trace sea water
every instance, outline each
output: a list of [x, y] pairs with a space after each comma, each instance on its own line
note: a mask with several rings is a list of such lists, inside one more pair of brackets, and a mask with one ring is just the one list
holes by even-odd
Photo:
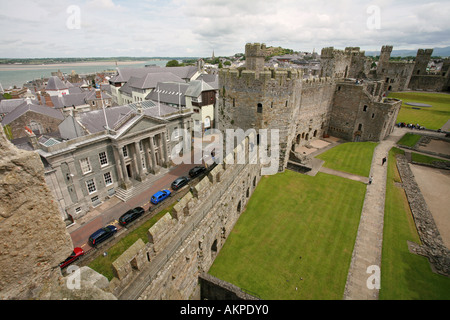
[[168, 60], [155, 59], [140, 63], [136, 63], [118, 62], [117, 66], [114, 61], [109, 64], [93, 64], [87, 65], [83, 63], [65, 66], [63, 64], [53, 65], [52, 64], [46, 65], [0, 65], [0, 83], [4, 90], [11, 88], [15, 85], [19, 88], [23, 87], [23, 84], [35, 79], [46, 78], [50, 77], [52, 72], [62, 71], [62, 73], [71, 74], [73, 70], [76, 74], [85, 74], [101, 72], [107, 70], [114, 70], [118, 67], [123, 68], [130, 68], [128, 67], [137, 68], [143, 67], [146, 65], [154, 65], [162, 67], [165, 66]]

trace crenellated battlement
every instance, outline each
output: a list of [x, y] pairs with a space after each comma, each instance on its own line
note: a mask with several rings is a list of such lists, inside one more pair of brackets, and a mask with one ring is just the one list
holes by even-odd
[[430, 56], [430, 58], [433, 52], [433, 49], [418, 49], [417, 54], [418, 55]]
[[224, 68], [219, 71], [219, 78], [220, 78], [226, 81], [229, 80], [244, 79], [248, 81], [258, 81], [267, 82], [271, 80], [285, 80], [287, 81], [301, 79], [303, 75], [303, 71], [296, 69], [274, 68], [269, 68], [265, 67], [262, 71], [244, 69]]
[[321, 52], [321, 59], [328, 59], [340, 57], [347, 55], [349, 52], [342, 50], [336, 49], [333, 47], [325, 47], [327, 48], [323, 48]]

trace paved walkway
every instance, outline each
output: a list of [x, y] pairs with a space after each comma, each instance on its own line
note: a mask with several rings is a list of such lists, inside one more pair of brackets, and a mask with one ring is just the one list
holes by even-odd
[[382, 166], [382, 159], [388, 156], [389, 151], [402, 136], [404, 132], [395, 128], [394, 132], [386, 139], [380, 143], [375, 149], [372, 161], [370, 174], [373, 178], [373, 182], [367, 188], [356, 239], [349, 270], [344, 295], [344, 300], [378, 300], [379, 288], [378, 288], [381, 263], [385, 198], [387, 170], [387, 162]]

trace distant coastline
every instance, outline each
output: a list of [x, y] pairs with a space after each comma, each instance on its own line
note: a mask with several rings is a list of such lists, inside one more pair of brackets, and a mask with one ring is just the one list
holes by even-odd
[[[100, 66], [107, 66], [116, 65], [116, 61], [100, 61], [78, 62], [58, 63], [52, 64], [54, 63], [35, 65], [37, 64], [0, 64], [0, 71], [17, 71], [26, 69], [31, 70], [48, 69], [49, 67], [54, 68], [63, 67], [61, 68], [72, 67], [77, 67]], [[138, 61], [117, 61], [117, 66], [126, 65], [143, 64], [149, 62], [150, 65], [152, 60]]]

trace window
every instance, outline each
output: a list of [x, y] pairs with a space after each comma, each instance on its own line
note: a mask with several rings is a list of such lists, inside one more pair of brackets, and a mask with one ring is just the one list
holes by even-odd
[[93, 179], [90, 179], [86, 181], [86, 184], [89, 194], [91, 194], [95, 192], [96, 192], [96, 188], [95, 183]]
[[260, 103], [258, 103], [257, 107], [257, 111], [258, 113], [262, 113], [262, 104]]
[[104, 175], [105, 185], [109, 185], [113, 183], [112, 178], [110, 172], [108, 172], [104, 173]]
[[358, 131], [361, 131], [362, 129], [362, 124], [359, 124], [358, 127]]
[[142, 141], [143, 140], [139, 141], [139, 151], [142, 152], [143, 150], [143, 145]]
[[98, 204], [102, 204], [101, 203], [98, 196], [95, 196], [91, 198], [92, 203], [94, 207], [100, 205]]
[[366, 105], [364, 105], [363, 110], [365, 113], [367, 110], [368, 106]]
[[102, 152], [100, 153], [99, 154], [99, 158], [101, 166], [104, 166], [108, 164], [108, 160], [106, 154], [106, 152]]
[[141, 161], [143, 170], [144, 169], [146, 168], [145, 156], [143, 155], [141, 155]]
[[76, 215], [77, 214], [80, 214], [82, 210], [81, 207], [77, 207], [75, 210]]
[[88, 158], [85, 158], [80, 160], [81, 169], [83, 173], [84, 174], [85, 174], [91, 171], [90, 163], [89, 162]]
[[127, 146], [125, 146], [122, 148], [123, 154], [123, 155], [126, 159], [128, 157], [128, 153]]

